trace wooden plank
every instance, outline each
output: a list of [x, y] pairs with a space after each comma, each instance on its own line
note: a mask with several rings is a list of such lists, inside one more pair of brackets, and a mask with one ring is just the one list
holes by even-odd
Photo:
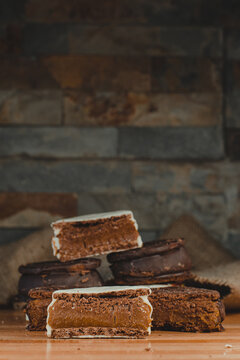
[[234, 314], [228, 315], [224, 323], [225, 331], [220, 333], [191, 333], [154, 331], [149, 338], [137, 340], [123, 339], [84, 339], [56, 340], [48, 339], [44, 332], [29, 332], [25, 330], [25, 321], [24, 316], [21, 312], [1, 310], [0, 313], [0, 360], [11, 360], [19, 359], [30, 360], [41, 359], [53, 360], [70, 359], [93, 360], [97, 359], [110, 360], [129, 359], [134, 360], [149, 359], [180, 360], [231, 359], [240, 359], [240, 314]]

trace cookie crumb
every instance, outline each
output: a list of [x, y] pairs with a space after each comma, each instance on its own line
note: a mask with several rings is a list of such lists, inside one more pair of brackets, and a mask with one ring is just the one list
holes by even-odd
[[152, 352], [153, 351], [151, 345], [152, 344], [148, 344], [148, 345], [145, 349], [145, 351], [151, 351]]

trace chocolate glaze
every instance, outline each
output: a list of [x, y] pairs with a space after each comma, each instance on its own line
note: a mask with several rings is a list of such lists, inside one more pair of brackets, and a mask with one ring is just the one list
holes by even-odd
[[111, 265], [110, 267], [115, 277], [131, 276], [132, 277], [153, 277], [157, 275], [169, 274], [173, 273], [186, 271], [191, 269], [191, 262], [189, 257], [184, 247], [179, 247], [181, 248], [176, 248], [165, 253], [160, 253], [154, 254], [150, 256], [146, 256], [139, 258], [130, 259], [123, 261], [119, 261]]
[[181, 237], [177, 239], [163, 239], [150, 242], [144, 244], [142, 248], [139, 248], [125, 251], [112, 253], [107, 255], [107, 258], [110, 263], [114, 263], [120, 261], [130, 260], [140, 258], [157, 254], [161, 254], [169, 251], [174, 249], [182, 247], [184, 245], [184, 241]]
[[42, 274], [54, 272], [79, 272], [87, 270], [91, 270], [95, 269], [100, 266], [101, 262], [101, 260], [100, 259], [90, 258], [83, 258], [85, 259], [81, 259], [65, 262], [66, 263], [62, 263], [59, 261], [50, 261], [44, 262], [32, 263], [25, 265], [21, 265], [19, 268], [19, 272], [23, 274]]
[[82, 288], [89, 287], [102, 286], [103, 282], [99, 274], [96, 270], [92, 270], [85, 274], [71, 273], [64, 273], [52, 272], [48, 274], [23, 274], [19, 281], [19, 293], [23, 295], [27, 295], [30, 289], [38, 287], [53, 287], [57, 289], [60, 288]]
[[115, 280], [115, 284], [122, 285], [147, 285], [154, 284], [175, 283], [182, 283], [186, 280], [191, 278], [192, 276], [191, 272], [186, 271], [184, 272], [169, 274], [159, 275], [151, 277], [135, 277], [127, 276], [119, 277], [115, 277], [114, 282]]

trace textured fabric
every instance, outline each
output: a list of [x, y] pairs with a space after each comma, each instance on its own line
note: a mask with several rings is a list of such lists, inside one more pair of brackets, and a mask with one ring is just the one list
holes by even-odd
[[238, 260], [218, 243], [215, 239], [211, 237], [205, 229], [191, 216], [187, 215], [183, 215], [170, 225], [161, 237], [162, 238], [175, 238], [180, 236], [185, 239], [185, 245], [193, 263], [193, 272], [195, 281], [197, 286], [217, 288], [220, 292], [224, 293], [223, 287], [228, 294], [224, 298], [225, 307], [229, 310], [235, 310], [240, 309], [240, 260]]

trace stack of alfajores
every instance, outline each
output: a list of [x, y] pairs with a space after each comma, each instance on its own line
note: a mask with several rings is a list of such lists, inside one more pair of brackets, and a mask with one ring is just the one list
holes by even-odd
[[[53, 252], [58, 261], [52, 263], [38, 264], [32, 264], [21, 268], [22, 276], [20, 283], [20, 289], [24, 289], [25, 293], [29, 290], [29, 297], [26, 309], [29, 330], [41, 330], [47, 328], [47, 335], [52, 338], [123, 337], [140, 338], [150, 335], [151, 327], [155, 328], [188, 331], [218, 331], [222, 329], [222, 321], [224, 317], [224, 308], [218, 292], [209, 290], [199, 290], [181, 285], [185, 280], [190, 278], [191, 262], [184, 247], [184, 242], [182, 238], [162, 240], [144, 244], [138, 231], [138, 226], [131, 211], [118, 211], [107, 213], [90, 215], [60, 220], [52, 224], [54, 234], [52, 241]], [[100, 265], [100, 261], [92, 257], [106, 254], [114, 277], [114, 281], [117, 286], [103, 286], [102, 281], [96, 269]]]

